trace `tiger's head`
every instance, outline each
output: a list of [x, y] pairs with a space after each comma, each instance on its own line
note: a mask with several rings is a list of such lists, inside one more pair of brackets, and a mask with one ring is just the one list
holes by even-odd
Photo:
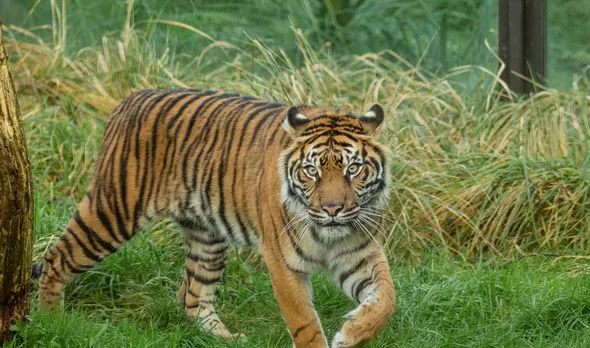
[[280, 167], [283, 203], [296, 219], [311, 227], [315, 235], [325, 242], [330, 243], [356, 232], [367, 233], [374, 229], [381, 210], [387, 202], [389, 190], [389, 176], [387, 150], [373, 138], [384, 119], [384, 110], [378, 105], [374, 105], [367, 113], [360, 117], [340, 111], [330, 111], [312, 108], [303, 108], [291, 107], [288, 111], [283, 126], [292, 138], [292, 145], [281, 154], [279, 163]]

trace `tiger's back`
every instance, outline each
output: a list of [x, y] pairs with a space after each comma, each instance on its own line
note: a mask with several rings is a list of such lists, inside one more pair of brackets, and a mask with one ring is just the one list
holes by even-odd
[[[207, 228], [215, 228], [233, 243], [247, 244], [257, 243], [259, 237], [256, 233], [255, 223], [248, 212], [248, 207], [255, 207], [257, 192], [253, 189], [263, 165], [264, 148], [267, 142], [286, 143], [285, 133], [279, 135], [281, 124], [280, 114], [286, 110], [287, 106], [257, 99], [218, 91], [181, 90], [177, 91], [142, 91], [129, 97], [116, 108], [106, 129], [103, 150], [94, 175], [90, 194], [107, 195], [107, 201], [116, 209], [109, 209], [109, 205], [94, 201], [91, 208], [107, 210], [121, 220], [131, 218], [136, 225], [127, 228], [131, 231], [156, 216], [169, 216], [183, 224], [193, 224]], [[121, 229], [120, 237], [128, 239], [127, 229]]]
[[[303, 106], [294, 107], [237, 94], [195, 90], [147, 90], [134, 93], [116, 106], [106, 127], [101, 151], [89, 189], [60, 239], [45, 255], [40, 286], [40, 306], [53, 307], [67, 283], [119, 249], [147, 222], [157, 218], [169, 217], [176, 221], [185, 236], [185, 273], [177, 296], [190, 316], [200, 318], [206, 328], [227, 339], [232, 337], [219, 319], [213, 306], [215, 286], [225, 269], [229, 245], [257, 245], [270, 271], [276, 296], [295, 344], [324, 348], [327, 343], [311, 301], [307, 273], [326, 267], [333, 272], [336, 282], [348, 296], [362, 303], [334, 340], [332, 346], [343, 347], [365, 342], [379, 332], [393, 311], [394, 295], [386, 259], [371, 231], [378, 208], [387, 196], [388, 178], [383, 148], [371, 138], [383, 119], [383, 110], [376, 105], [365, 116], [358, 118], [347, 112]], [[306, 171], [310, 166], [317, 166], [317, 176]]]

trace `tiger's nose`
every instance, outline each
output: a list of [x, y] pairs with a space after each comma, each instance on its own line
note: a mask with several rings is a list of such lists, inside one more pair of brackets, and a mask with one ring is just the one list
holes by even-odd
[[344, 203], [342, 202], [329, 202], [327, 203], [322, 203], [321, 205], [321, 209], [325, 212], [331, 217], [333, 217], [337, 215], [344, 207]]

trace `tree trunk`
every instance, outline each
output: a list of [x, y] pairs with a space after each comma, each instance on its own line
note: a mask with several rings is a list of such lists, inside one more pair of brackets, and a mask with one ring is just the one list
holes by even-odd
[[0, 344], [10, 338], [10, 327], [15, 321], [24, 319], [29, 309], [28, 281], [31, 273], [33, 224], [33, 196], [30, 164], [21, 120], [19, 107], [9, 66], [9, 60], [4, 47], [2, 36], [2, 24], [0, 20]]

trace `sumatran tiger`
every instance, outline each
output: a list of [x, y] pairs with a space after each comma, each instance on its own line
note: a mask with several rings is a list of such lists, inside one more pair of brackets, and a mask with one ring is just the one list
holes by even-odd
[[329, 347], [313, 304], [309, 273], [327, 269], [344, 294], [361, 304], [345, 316], [346, 320], [331, 342], [331, 347], [354, 347], [368, 342], [383, 329], [394, 310], [395, 294], [386, 257], [379, 244], [377, 224], [387, 200], [390, 180], [387, 150], [374, 138], [384, 119], [383, 108], [376, 104], [360, 117], [344, 111], [306, 106], [290, 106], [232, 93], [192, 90], [147, 90], [136, 92], [122, 101], [113, 111], [105, 130], [101, 151], [89, 188], [63, 234], [45, 256], [43, 263], [34, 265], [33, 272], [40, 276], [39, 306], [52, 309], [67, 283], [121, 248], [143, 225], [157, 218], [171, 218], [178, 224], [185, 237], [185, 273], [177, 296], [190, 317], [199, 318], [207, 330], [228, 340], [233, 338], [214, 310], [215, 287], [225, 269], [228, 247], [232, 245], [256, 246], [263, 257], [271, 277], [274, 292], [295, 347]]

